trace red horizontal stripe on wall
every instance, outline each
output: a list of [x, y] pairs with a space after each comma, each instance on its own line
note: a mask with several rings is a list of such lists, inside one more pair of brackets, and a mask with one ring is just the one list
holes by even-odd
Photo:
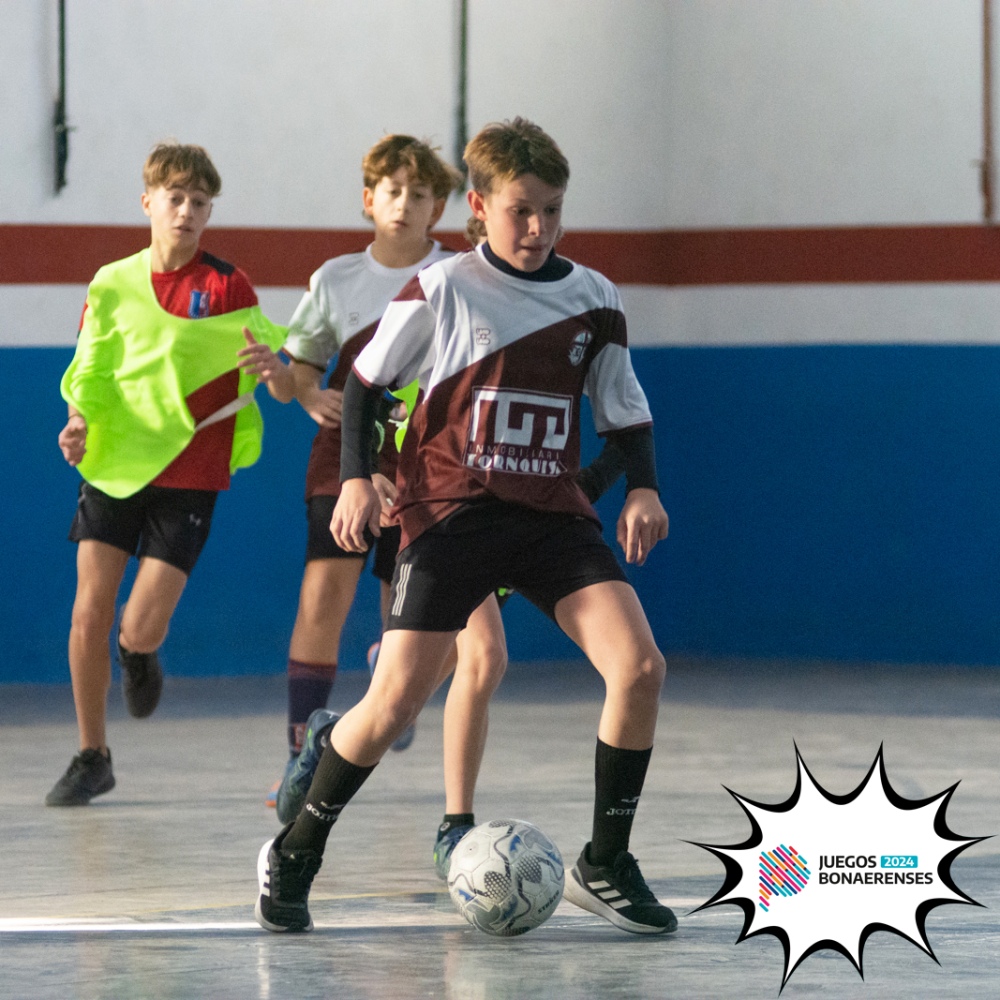
[[642, 232], [570, 232], [559, 245], [560, 252], [602, 271], [616, 283], [675, 286], [826, 283], [872, 283], [982, 281], [1000, 281], [1000, 228], [973, 226], [860, 227], [779, 229], [673, 230]]
[[[1000, 227], [956, 225], [764, 229], [623, 231], [569, 231], [558, 247], [563, 254], [597, 269], [619, 284], [674, 286], [825, 283], [1000, 281]], [[68, 225], [0, 225], [0, 284], [86, 284], [101, 264], [132, 254], [149, 243], [147, 227]], [[207, 250], [242, 267], [257, 286], [305, 287], [312, 270], [329, 257], [361, 249], [371, 240], [371, 230], [209, 228], [202, 242]], [[463, 233], [447, 232], [438, 234], [445, 244], [460, 250], [467, 246]]]

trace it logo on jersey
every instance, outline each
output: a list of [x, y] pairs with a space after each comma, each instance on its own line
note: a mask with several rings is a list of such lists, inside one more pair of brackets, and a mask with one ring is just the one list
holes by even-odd
[[488, 328], [476, 328], [475, 333], [475, 342], [477, 346], [489, 346], [492, 339], [492, 331]]
[[463, 463], [472, 469], [546, 476], [557, 476], [566, 470], [564, 455], [572, 420], [572, 397], [568, 396], [486, 387], [475, 387], [472, 391], [472, 418]]
[[592, 339], [592, 334], [585, 330], [577, 334], [574, 338], [569, 351], [569, 361], [572, 366], [578, 366], [583, 360], [586, 350]]

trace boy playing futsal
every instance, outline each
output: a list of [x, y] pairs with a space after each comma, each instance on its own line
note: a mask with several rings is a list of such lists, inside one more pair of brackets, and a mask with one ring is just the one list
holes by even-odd
[[519, 119], [485, 127], [465, 149], [472, 187], [468, 197], [474, 218], [485, 226], [486, 243], [423, 271], [393, 301], [345, 387], [341, 495], [330, 526], [339, 546], [363, 552], [366, 528], [377, 535], [380, 501], [371, 484], [367, 451], [382, 387], [419, 379], [424, 396], [413, 414], [399, 468], [401, 543], [379, 663], [366, 696], [336, 724], [299, 817], [260, 850], [257, 919], [274, 932], [309, 930], [308, 894], [333, 823], [401, 731], [413, 720], [436, 685], [445, 655], [473, 609], [500, 585], [512, 586], [558, 621], [605, 678], [606, 696], [598, 731], [593, 832], [567, 882], [566, 898], [634, 933], [663, 933], [676, 929], [676, 917], [651, 893], [627, 847], [650, 756], [665, 665], [634, 592], [601, 535], [595, 514], [576, 481], [579, 464], [579, 406], [584, 390], [591, 399], [598, 433], [614, 436], [625, 457], [627, 495], [616, 533], [628, 561], [642, 564], [653, 546], [667, 535], [668, 520], [658, 498], [650, 412], [631, 367], [618, 291], [601, 275], [554, 255], [569, 167], [554, 141], [536, 125]]
[[[374, 224], [374, 239], [365, 251], [329, 259], [312, 275], [309, 287], [292, 317], [284, 349], [300, 403], [318, 425], [306, 473], [307, 549], [297, 614], [290, 643], [287, 668], [289, 761], [274, 800], [280, 822], [289, 823], [301, 809], [326, 731], [337, 717], [326, 708], [336, 673], [340, 638], [368, 552], [340, 548], [330, 534], [330, 520], [340, 490], [341, 416], [342, 390], [357, 354], [368, 344], [390, 300], [423, 268], [452, 255], [429, 235], [462, 177], [428, 143], [406, 135], [383, 136], [362, 159], [363, 212]], [[473, 792], [485, 744], [489, 700], [506, 668], [506, 647], [497, 602], [491, 597], [475, 612], [451, 653], [446, 669], [456, 668], [445, 712], [445, 761], [446, 813], [434, 855], [445, 861], [459, 831], [471, 826]], [[381, 582], [383, 610], [387, 601], [399, 540], [399, 528], [385, 527], [375, 541], [374, 574]], [[384, 497], [395, 495], [396, 444], [387, 432], [376, 476]], [[321, 381], [334, 355], [338, 358], [325, 389]], [[412, 735], [412, 727], [393, 745], [400, 750]]]
[[158, 654], [172, 615], [209, 532], [217, 492], [228, 488], [231, 470], [254, 463], [260, 452], [262, 425], [252, 394], [259, 376], [285, 402], [293, 396], [292, 380], [272, 349], [280, 346], [285, 332], [266, 321], [245, 273], [198, 247], [222, 182], [206, 151], [198, 146], [165, 143], [155, 146], [144, 164], [142, 206], [150, 220], [151, 246], [137, 254], [101, 268], [90, 285], [74, 358], [60, 386], [69, 407], [69, 419], [58, 440], [63, 457], [84, 476], [69, 537], [77, 547], [77, 586], [69, 639], [69, 660], [81, 749], [45, 800], [51, 806], [83, 805], [116, 785], [106, 738], [106, 703], [111, 677], [109, 645], [118, 590], [130, 556], [137, 555], [140, 565], [119, 623], [117, 643], [126, 706], [133, 717], [144, 718], [155, 710], [163, 684]]

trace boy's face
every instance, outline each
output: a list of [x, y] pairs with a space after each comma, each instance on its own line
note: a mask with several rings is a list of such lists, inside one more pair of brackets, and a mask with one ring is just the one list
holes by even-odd
[[377, 237], [406, 243], [411, 241], [422, 244], [427, 238], [428, 232], [440, 218], [445, 206], [445, 199], [435, 199], [433, 189], [412, 176], [404, 165], [390, 175], [383, 176], [373, 188], [364, 188], [363, 193], [364, 212], [374, 220]]
[[177, 252], [193, 251], [197, 249], [202, 233], [210, 218], [213, 200], [202, 188], [168, 181], [167, 184], [145, 191], [142, 196], [143, 211], [150, 219], [153, 240]]
[[473, 190], [468, 193], [468, 200], [474, 216], [484, 222], [490, 247], [501, 259], [521, 271], [530, 272], [538, 270], [546, 261], [560, 233], [561, 213], [565, 189], [548, 185], [533, 174], [525, 174], [511, 180], [502, 182], [495, 191], [485, 195]]

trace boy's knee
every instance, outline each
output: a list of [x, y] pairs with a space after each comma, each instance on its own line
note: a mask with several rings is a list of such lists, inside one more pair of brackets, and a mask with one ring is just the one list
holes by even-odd
[[505, 644], [498, 642], [490, 642], [486, 647], [480, 650], [479, 659], [479, 667], [481, 676], [486, 680], [498, 684], [506, 670], [508, 662], [508, 657]]
[[118, 638], [120, 645], [130, 652], [139, 653], [152, 653], [159, 649], [166, 637], [166, 629], [150, 625], [149, 623], [129, 623], [123, 618], [119, 631]]
[[627, 686], [646, 696], [658, 697], [664, 683], [666, 674], [666, 662], [662, 654], [655, 648], [636, 660], [625, 673], [625, 682]]
[[478, 645], [461, 658], [458, 668], [465, 671], [470, 682], [478, 689], [487, 689], [492, 693], [500, 683], [506, 670], [508, 659], [505, 644], [490, 642]]
[[105, 642], [110, 633], [114, 622], [115, 611], [114, 604], [106, 605], [102, 603], [77, 600], [74, 604], [71, 617], [71, 630], [78, 635], [97, 635]]
[[400, 734], [410, 723], [414, 721], [422, 708], [422, 704], [412, 698], [399, 693], [398, 695], [381, 699], [377, 707], [374, 720], [383, 732], [394, 738]]

